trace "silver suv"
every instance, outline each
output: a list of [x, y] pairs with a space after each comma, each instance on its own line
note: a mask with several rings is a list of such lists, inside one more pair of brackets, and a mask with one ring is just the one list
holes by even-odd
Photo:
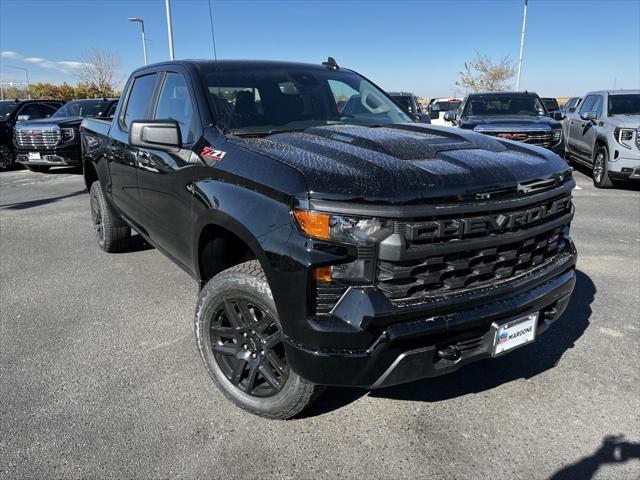
[[578, 108], [567, 111], [567, 118], [563, 123], [565, 143], [565, 156], [568, 161], [574, 161], [592, 168], [594, 185], [599, 188], [610, 188], [616, 180], [640, 180], [640, 90], [617, 90], [615, 91], [596, 91], [587, 93]]

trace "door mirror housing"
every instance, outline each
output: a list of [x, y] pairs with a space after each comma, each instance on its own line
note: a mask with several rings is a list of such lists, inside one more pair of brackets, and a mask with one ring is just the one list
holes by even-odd
[[130, 126], [129, 133], [129, 144], [136, 147], [147, 148], [168, 151], [174, 150], [180, 148], [182, 143], [181, 134], [178, 122], [174, 120], [147, 120], [143, 121], [133, 121]]
[[456, 111], [449, 111], [444, 114], [444, 120], [448, 122], [454, 122], [456, 118]]
[[555, 120], [559, 120], [557, 121], [564, 120], [565, 116], [564, 112], [560, 111], [552, 111], [554, 112], [550, 112], [550, 117]]
[[19, 122], [28, 121], [30, 119], [30, 115], [18, 115], [17, 120]]
[[592, 111], [588, 112], [587, 112], [580, 114], [580, 118], [587, 121], [593, 121], [597, 120], [597, 113]]

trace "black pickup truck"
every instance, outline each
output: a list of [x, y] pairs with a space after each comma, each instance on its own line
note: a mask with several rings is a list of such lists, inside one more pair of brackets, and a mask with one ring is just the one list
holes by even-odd
[[555, 153], [561, 153], [563, 149], [563, 134], [561, 121], [564, 117], [564, 113], [557, 111], [549, 112], [540, 98], [535, 92], [517, 92], [474, 93], [467, 96], [458, 110], [447, 112], [444, 119], [463, 129], [469, 129], [484, 134], [517, 141], [549, 149]]
[[[325, 384], [377, 388], [451, 372], [472, 361], [498, 356], [533, 341], [563, 313], [575, 284], [576, 252], [568, 230], [574, 213], [571, 198], [574, 181], [567, 163], [551, 152], [467, 131], [421, 124], [409, 117], [387, 94], [361, 75], [328, 61], [321, 65], [258, 61], [193, 61], [166, 62], [138, 69], [128, 80], [113, 120], [85, 119], [81, 127], [84, 173], [98, 245], [107, 252], [126, 250], [132, 228], [191, 275], [200, 285], [195, 317], [195, 334], [200, 355], [212, 379], [232, 401], [251, 412], [271, 418], [291, 418], [313, 401]], [[346, 94], [356, 95], [368, 114], [343, 116], [335, 103]]]
[[85, 117], [98, 117], [109, 118], [113, 115], [118, 102], [118, 98], [104, 98], [102, 99], [87, 99], [68, 102], [48, 118], [26, 120], [16, 124], [14, 131], [15, 149], [18, 162], [33, 171], [45, 171], [54, 166], [75, 166], [81, 164], [81, 151], [79, 131], [80, 124]]

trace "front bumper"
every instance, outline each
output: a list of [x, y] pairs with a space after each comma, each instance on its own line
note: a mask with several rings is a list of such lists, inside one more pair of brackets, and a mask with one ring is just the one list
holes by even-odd
[[[640, 153], [623, 152], [615, 161], [609, 161], [607, 167], [609, 175], [613, 180], [640, 180]], [[613, 154], [617, 153], [615, 150]]]
[[[467, 293], [459, 293], [426, 301], [419, 304], [393, 305], [380, 299], [381, 294], [372, 288], [350, 288], [333, 311], [334, 315], [355, 328], [369, 329], [376, 325], [386, 325], [377, 338], [364, 349], [320, 349], [299, 344], [289, 339], [285, 344], [287, 358], [293, 370], [307, 380], [315, 384], [377, 388], [453, 372], [468, 363], [492, 356], [494, 333], [492, 324], [535, 311], [540, 313], [536, 336], [542, 333], [561, 316], [568, 303], [575, 284], [575, 266], [577, 255], [572, 243], [571, 248], [549, 265], [500, 286], [494, 286]], [[456, 352], [455, 358], [442, 352]]]
[[[16, 149], [16, 161], [24, 165], [35, 166], [79, 166], [81, 163], [81, 154], [79, 146], [73, 146], [73, 147], [49, 149], [43, 150], [34, 150]], [[33, 153], [39, 151], [41, 159], [33, 159], [29, 157], [29, 153]]]

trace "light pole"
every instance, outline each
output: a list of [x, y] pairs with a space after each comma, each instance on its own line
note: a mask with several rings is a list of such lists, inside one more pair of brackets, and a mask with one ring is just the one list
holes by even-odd
[[169, 48], [170, 54], [170, 60], [174, 60], [174, 47], [173, 43], [172, 22], [171, 17], [170, 0], [165, 0], [166, 8], [167, 23], [168, 33]]
[[148, 65], [145, 34], [144, 24], [144, 20], [141, 18], [128, 18], [128, 21], [132, 22], [136, 22], [141, 24], [142, 40], [144, 58], [144, 62], [145, 66]]
[[523, 18], [521, 38], [519, 58], [516, 87], [516, 91], [519, 91], [520, 83], [522, 62], [523, 58], [523, 54], [525, 35], [526, 22], [527, 12], [527, 8], [528, 0], [524, 0], [524, 13]]
[[15, 66], [6, 66], [9, 68], [19, 69], [25, 71], [27, 89], [28, 97], [28, 99], [31, 99], [28, 72], [27, 68]]

